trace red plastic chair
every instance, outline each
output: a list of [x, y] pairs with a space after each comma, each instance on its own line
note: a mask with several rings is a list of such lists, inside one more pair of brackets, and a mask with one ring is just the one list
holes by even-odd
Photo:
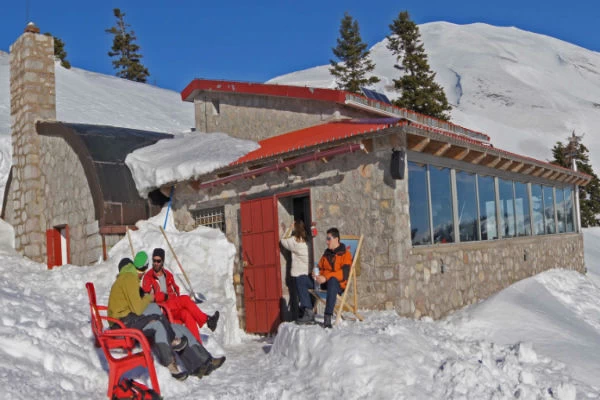
[[[138, 367], [144, 367], [148, 371], [153, 389], [160, 395], [160, 389], [157, 377], [151, 350], [147, 340], [142, 331], [135, 329], [126, 328], [121, 321], [101, 314], [100, 311], [106, 312], [107, 307], [102, 305], [97, 305], [95, 290], [93, 283], [87, 281], [86, 288], [88, 293], [91, 317], [92, 330], [95, 337], [95, 343], [97, 347], [101, 347], [109, 366], [109, 378], [107, 395], [111, 399], [113, 392], [113, 387], [118, 383], [121, 376], [126, 372]], [[104, 321], [116, 324], [121, 328], [118, 329], [104, 329]], [[120, 350], [120, 356], [116, 356], [116, 350]]]

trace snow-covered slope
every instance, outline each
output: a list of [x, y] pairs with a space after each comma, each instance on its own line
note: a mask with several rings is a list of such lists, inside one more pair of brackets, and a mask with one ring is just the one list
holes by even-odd
[[[589, 149], [592, 162], [597, 169], [600, 165], [600, 54], [550, 37], [525, 31], [512, 27], [497, 27], [484, 24], [457, 25], [444, 22], [435, 22], [419, 26], [432, 69], [437, 73], [437, 81], [444, 87], [447, 97], [454, 107], [452, 114], [452, 122], [490, 135], [494, 146], [543, 160], [551, 158], [551, 148], [556, 141], [565, 139], [574, 130], [579, 134], [585, 133], [584, 142]], [[393, 79], [398, 77], [398, 70], [394, 69], [395, 59], [386, 48], [385, 40], [372, 47], [372, 59], [376, 63], [375, 74], [382, 79], [374, 87], [393, 98], [398, 96], [393, 90]], [[275, 83], [333, 88], [336, 84], [328, 71], [328, 64], [274, 78], [268, 83]]]

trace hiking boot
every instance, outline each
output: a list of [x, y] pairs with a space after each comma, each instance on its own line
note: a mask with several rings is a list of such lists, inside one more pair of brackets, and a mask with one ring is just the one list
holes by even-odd
[[223, 357], [213, 358], [211, 357], [206, 363], [207, 368], [204, 374], [204, 375], [208, 376], [209, 375], [215, 370], [219, 368], [225, 362], [226, 356], [221, 356]]
[[179, 352], [185, 349], [188, 343], [187, 337], [183, 336], [180, 338], [175, 338], [171, 344], [174, 351]]
[[197, 368], [191, 372], [191, 375], [195, 376], [200, 379], [204, 376], [207, 375], [207, 372], [210, 367], [211, 366], [207, 363]]
[[171, 375], [172, 377], [179, 381], [183, 381], [187, 379], [188, 375], [189, 374], [185, 371], [181, 371], [183, 372], [173, 373]]
[[216, 311], [212, 316], [208, 317], [207, 322], [206, 324], [209, 329], [214, 332], [217, 326], [217, 323], [220, 315], [219, 311]]
[[325, 314], [324, 317], [324, 322], [323, 327], [326, 328], [332, 328], [332, 322], [331, 324], [332, 315], [330, 314]]
[[296, 322], [299, 324], [311, 324], [315, 322], [314, 312], [312, 309], [304, 308], [304, 313], [302, 317], [298, 318]]

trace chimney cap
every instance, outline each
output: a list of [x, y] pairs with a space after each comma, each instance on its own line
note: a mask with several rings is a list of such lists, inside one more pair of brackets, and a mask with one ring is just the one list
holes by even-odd
[[24, 32], [39, 33], [40, 33], [40, 29], [32, 22], [29, 22], [26, 27], [24, 31]]

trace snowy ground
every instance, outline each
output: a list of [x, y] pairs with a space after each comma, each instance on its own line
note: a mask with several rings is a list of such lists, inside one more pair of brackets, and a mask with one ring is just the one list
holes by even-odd
[[[201, 292], [209, 299], [201, 306], [208, 312], [220, 309], [222, 317], [214, 334], [204, 328], [202, 332], [210, 352], [228, 355], [225, 365], [209, 377], [176, 382], [164, 367], [157, 367], [163, 395], [167, 398], [282, 399], [310, 398], [385, 399], [582, 399], [600, 398], [600, 291], [599, 282], [600, 229], [585, 230], [587, 276], [564, 270], [553, 270], [519, 282], [480, 304], [464, 309], [441, 321], [416, 321], [399, 317], [393, 312], [365, 311], [366, 321], [362, 323], [348, 321], [332, 330], [324, 330], [320, 327], [283, 324], [273, 339], [244, 334], [237, 326], [231, 270], [235, 250], [219, 231], [204, 228], [185, 234], [177, 232], [170, 225], [168, 234], [197, 291]], [[109, 289], [116, 273], [116, 262], [130, 253], [128, 242], [123, 241], [113, 248], [109, 262], [89, 267], [64, 266], [48, 272], [44, 266], [15, 255], [11, 248], [12, 227], [0, 221], [0, 374], [4, 399], [29, 399], [35, 397], [50, 399], [104, 399], [107, 382], [106, 364], [101, 353], [93, 347], [84, 282], [95, 282], [100, 303], [106, 303]], [[143, 224], [132, 236], [135, 249], [166, 247], [157, 226], [164, 219], [163, 215]]]

